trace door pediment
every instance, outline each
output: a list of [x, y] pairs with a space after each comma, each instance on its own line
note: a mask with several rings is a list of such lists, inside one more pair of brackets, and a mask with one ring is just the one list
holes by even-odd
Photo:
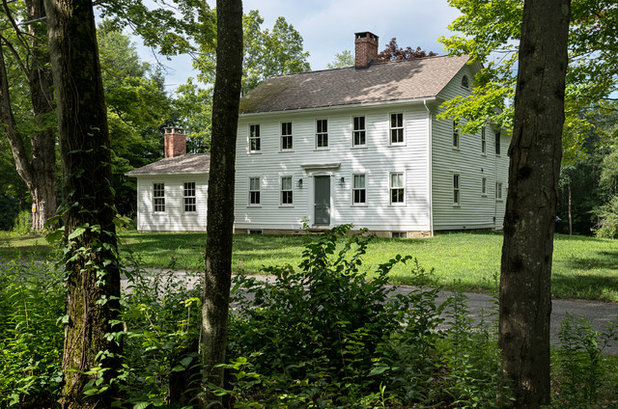
[[319, 170], [336, 169], [340, 168], [341, 164], [341, 162], [335, 162], [331, 163], [311, 163], [301, 164], [300, 167], [305, 170]]

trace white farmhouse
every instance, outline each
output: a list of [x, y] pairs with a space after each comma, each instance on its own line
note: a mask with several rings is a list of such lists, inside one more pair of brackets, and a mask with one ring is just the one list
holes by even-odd
[[[489, 125], [474, 134], [461, 134], [453, 121], [436, 119], [441, 103], [457, 96], [469, 95], [478, 64], [470, 64], [468, 56], [441, 56], [377, 64], [378, 37], [368, 32], [355, 34], [356, 62], [354, 67], [277, 76], [265, 81], [242, 99], [237, 139], [235, 214], [235, 232], [240, 233], [270, 233], [299, 232], [305, 222], [316, 231], [341, 224], [353, 224], [355, 229], [366, 228], [383, 237], [429, 237], [437, 230], [497, 229], [502, 227], [507, 184], [509, 137]], [[186, 209], [185, 183], [196, 182], [196, 202], [205, 207], [205, 187], [208, 177], [198, 178], [192, 167], [182, 170], [160, 165], [165, 173], [144, 172], [145, 167], [128, 173], [138, 177], [138, 230], [205, 230], [205, 214], [195, 210], [200, 219], [193, 225]], [[165, 190], [166, 211], [157, 211], [156, 202], [163, 182]], [[175, 160], [170, 157], [157, 163]]]
[[266, 81], [242, 99], [237, 141], [235, 215], [236, 232], [284, 232], [299, 230], [303, 219], [314, 228], [326, 228], [349, 222], [357, 228], [365, 227], [379, 235], [403, 237], [432, 235], [435, 230], [493, 229], [502, 227], [508, 168], [508, 137], [489, 125], [474, 135], [460, 133], [452, 121], [436, 119], [442, 101], [470, 94], [472, 81], [479, 67], [466, 56], [442, 56], [387, 63], [373, 63], [377, 56], [378, 38], [369, 32], [356, 33], [356, 67], [278, 76]]

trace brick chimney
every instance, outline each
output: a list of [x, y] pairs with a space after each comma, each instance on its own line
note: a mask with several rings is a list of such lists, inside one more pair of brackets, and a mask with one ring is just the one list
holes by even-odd
[[366, 68], [377, 59], [378, 51], [378, 36], [375, 35], [369, 32], [360, 32], [355, 34], [355, 68]]
[[164, 158], [170, 158], [187, 154], [186, 153], [186, 134], [184, 129], [174, 127], [170, 127], [165, 129], [164, 138]]

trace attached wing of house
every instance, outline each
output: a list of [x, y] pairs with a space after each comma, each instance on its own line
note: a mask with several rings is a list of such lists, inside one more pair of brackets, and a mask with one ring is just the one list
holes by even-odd
[[137, 230], [142, 231], [206, 231], [207, 194], [210, 160], [210, 154], [186, 154], [186, 147], [184, 131], [177, 128], [167, 128], [165, 135], [165, 158], [140, 168], [131, 171], [126, 174], [137, 179]]

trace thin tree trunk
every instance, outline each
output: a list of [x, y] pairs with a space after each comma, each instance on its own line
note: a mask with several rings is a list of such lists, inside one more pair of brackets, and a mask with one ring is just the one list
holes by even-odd
[[[236, 139], [241, 82], [243, 49], [242, 26], [242, 0], [217, 0], [217, 25], [216, 74], [213, 102], [212, 125], [211, 160], [208, 192], [207, 237], [205, 260], [206, 264], [202, 313], [202, 338], [201, 351], [205, 372], [204, 383], [223, 386], [224, 378], [223, 369], [214, 367], [225, 362], [225, 353], [227, 338], [227, 324], [229, 305], [229, 295], [231, 280], [231, 263], [233, 238], [235, 159]], [[208, 394], [210, 399], [214, 398], [212, 394]]]
[[[0, 119], [10, 144], [17, 171], [29, 190], [33, 203], [34, 210], [32, 221], [32, 227], [35, 232], [43, 229], [45, 221], [54, 215], [56, 211], [56, 175], [55, 152], [55, 131], [48, 125], [45, 117], [53, 114], [53, 93], [51, 79], [51, 72], [48, 65], [49, 59], [46, 49], [45, 32], [44, 23], [38, 22], [27, 25], [31, 41], [27, 44], [30, 55], [29, 66], [21, 63], [22, 70], [27, 79], [33, 108], [34, 119], [38, 128], [30, 140], [32, 155], [28, 157], [23, 135], [18, 132], [12, 110], [6, 71], [4, 55], [0, 48]], [[26, 0], [28, 20], [38, 20], [45, 16], [42, 0]]]
[[501, 349], [503, 374], [507, 379], [515, 400], [504, 405], [515, 408], [534, 409], [550, 401], [549, 352], [549, 332], [551, 301], [550, 281], [561, 152], [561, 141], [564, 111], [565, 76], [567, 64], [567, 44], [570, 0], [525, 0], [519, 56], [518, 79], [515, 100], [514, 132], [509, 152], [510, 159], [509, 184], [504, 229], [500, 289], [499, 344]]
[[[32, 39], [31, 43], [32, 63], [28, 79], [35, 120], [38, 130], [31, 139], [32, 151], [32, 158], [31, 163], [33, 175], [31, 195], [35, 206], [32, 222], [33, 231], [39, 231], [43, 229], [46, 221], [56, 214], [56, 172], [55, 133], [53, 128], [45, 124], [50, 122], [45, 117], [53, 114], [55, 109], [53, 102], [52, 74], [48, 64], [49, 60], [45, 39], [45, 26], [41, 23], [33, 23], [28, 26]], [[28, 18], [33, 21], [45, 16], [43, 0], [27, 0]]]
[[19, 133], [16, 126], [9, 93], [10, 92], [3, 47], [0, 43], [0, 124], [9, 141], [15, 163], [16, 170], [29, 189], [31, 189], [31, 184], [33, 171], [30, 163], [27, 158], [27, 153], [23, 138]]
[[573, 233], [572, 226], [572, 199], [571, 182], [569, 182], [567, 186], [568, 192], [568, 215], [569, 229], [569, 233], [570, 237]]
[[115, 390], [111, 387], [90, 396], [84, 394], [84, 388], [92, 379], [102, 379], [102, 385], [108, 386], [119, 365], [120, 344], [105, 335], [121, 330], [110, 323], [118, 317], [120, 289], [120, 279], [115, 228], [113, 221], [115, 214], [111, 184], [110, 142], [98, 54], [92, 2], [88, 0], [45, 0], [48, 24], [49, 49], [56, 97], [60, 146], [64, 177], [63, 196], [64, 220], [69, 250], [65, 265], [68, 274], [67, 285], [66, 313], [69, 321], [65, 328], [65, 339], [62, 365], [64, 384], [61, 394], [62, 408], [109, 408]]

